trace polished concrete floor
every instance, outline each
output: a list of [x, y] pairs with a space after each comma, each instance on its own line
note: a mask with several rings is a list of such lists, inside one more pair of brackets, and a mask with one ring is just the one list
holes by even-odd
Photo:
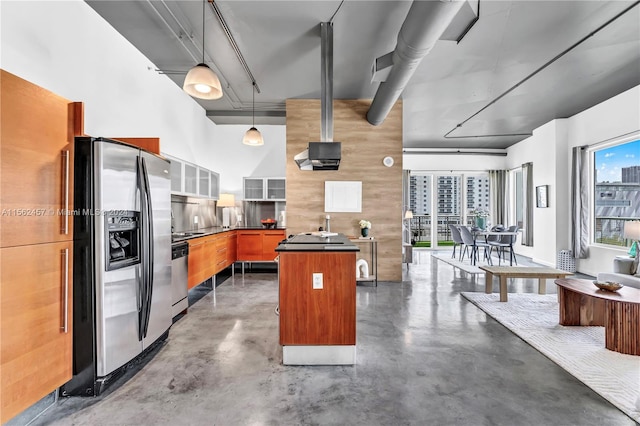
[[[381, 282], [377, 287], [357, 287], [357, 366], [283, 367], [278, 339], [278, 318], [275, 313], [278, 297], [277, 274], [253, 272], [227, 279], [213, 291], [200, 290], [204, 296], [189, 308], [189, 312], [175, 323], [166, 342], [150, 359], [98, 398], [63, 398], [33, 423], [39, 425], [328, 425], [631, 425], [636, 424], [612, 405], [459, 295], [460, 291], [484, 291], [483, 275], [469, 275], [430, 257], [430, 252], [418, 252], [402, 283]], [[532, 280], [514, 280], [508, 291], [537, 292], [537, 284]]]

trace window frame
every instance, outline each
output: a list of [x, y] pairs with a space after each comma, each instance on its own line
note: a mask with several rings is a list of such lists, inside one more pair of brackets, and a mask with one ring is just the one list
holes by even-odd
[[587, 146], [587, 150], [589, 159], [589, 193], [590, 197], [589, 204], [589, 244], [595, 247], [619, 251], [623, 253], [627, 253], [629, 246], [613, 245], [600, 242], [596, 242], [596, 183], [597, 177], [595, 160], [596, 152], [640, 140], [640, 131], [630, 133]]

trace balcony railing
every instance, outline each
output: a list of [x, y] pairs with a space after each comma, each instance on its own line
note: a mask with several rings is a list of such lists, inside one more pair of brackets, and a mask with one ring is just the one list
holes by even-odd
[[595, 221], [594, 238], [595, 242], [598, 243], [626, 247], [631, 246], [631, 241], [624, 238], [623, 232], [624, 230], [624, 225], [625, 221], [638, 220], [638, 218], [603, 217], [602, 217], [596, 217]]

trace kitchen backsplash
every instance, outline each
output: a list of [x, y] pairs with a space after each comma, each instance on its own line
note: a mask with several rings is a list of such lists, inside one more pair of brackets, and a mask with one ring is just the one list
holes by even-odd
[[[222, 226], [222, 208], [216, 208], [216, 201], [212, 200], [176, 195], [171, 195], [172, 225], [173, 232], [184, 232], [202, 228], [208, 228], [216, 226]], [[286, 202], [258, 201], [238, 201], [236, 208], [230, 208], [230, 226], [261, 226], [261, 220], [271, 218], [279, 221], [278, 226], [282, 226], [282, 217], [281, 212], [285, 211]]]

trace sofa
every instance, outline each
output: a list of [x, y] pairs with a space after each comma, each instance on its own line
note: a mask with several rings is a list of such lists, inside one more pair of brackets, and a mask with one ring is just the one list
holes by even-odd
[[620, 283], [626, 286], [632, 287], [640, 289], [640, 271], [636, 271], [636, 275], [631, 275], [631, 270], [634, 258], [617, 257], [614, 261], [614, 265], [613, 272], [602, 272], [597, 275], [597, 281], [612, 281]]

